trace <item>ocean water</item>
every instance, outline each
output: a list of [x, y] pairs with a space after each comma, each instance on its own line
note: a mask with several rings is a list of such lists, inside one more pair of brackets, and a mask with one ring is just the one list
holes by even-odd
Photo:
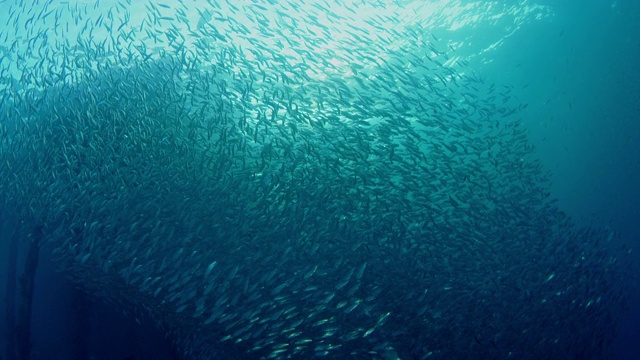
[[[5, 1], [0, 2], [0, 194], [2, 205], [0, 256], [1, 359], [13, 359], [8, 342], [16, 341], [17, 327], [7, 326], [25, 302], [23, 268], [34, 240], [40, 245], [30, 320], [30, 356], [34, 359], [213, 359], [312, 358], [413, 359], [640, 359], [640, 296], [637, 281], [640, 157], [640, 71], [640, 5], [632, 1], [334, 1]], [[16, 259], [17, 273], [10, 274], [10, 259]], [[17, 309], [5, 310], [13, 298]]]

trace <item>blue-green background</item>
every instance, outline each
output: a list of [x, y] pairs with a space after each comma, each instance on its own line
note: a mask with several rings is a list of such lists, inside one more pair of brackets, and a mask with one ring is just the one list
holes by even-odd
[[[610, 227], [621, 234], [620, 240], [630, 245], [633, 250], [632, 277], [629, 281], [636, 282], [640, 264], [638, 253], [640, 246], [640, 186], [639, 182], [640, 170], [640, 5], [638, 1], [572, 0], [568, 1], [537, 1], [536, 4], [548, 6], [553, 12], [552, 16], [536, 21], [528, 22], [493, 51], [470, 59], [471, 67], [481, 75], [495, 82], [512, 85], [519, 101], [529, 106], [520, 114], [530, 132], [530, 137], [543, 164], [552, 174], [552, 194], [559, 199], [559, 206], [581, 223]], [[75, 309], [70, 293], [72, 286], [52, 270], [56, 267], [44, 258], [39, 270], [34, 311], [34, 349], [42, 359], [67, 358], [72, 340], [65, 324], [69, 312]], [[93, 336], [112, 336], [113, 343], [124, 343], [123, 337], [132, 343], [130, 349], [115, 349], [96, 343], [91, 346], [102, 347], [106, 357], [119, 358], [129, 353], [135, 353], [144, 358], [153, 358], [163, 342], [161, 336], [147, 324], [137, 324], [130, 319], [120, 318], [98, 302], [89, 305], [93, 314], [91, 322]], [[631, 295], [628, 314], [619, 326], [619, 336], [611, 355], [616, 359], [640, 359], [640, 295], [636, 285]], [[447, 34], [445, 30], [435, 33], [442, 38], [467, 38], [471, 44], [493, 38], [501, 25], [488, 24]], [[6, 243], [7, 233], [3, 233], [0, 264], [6, 264]], [[4, 289], [6, 266], [0, 266], [0, 289]], [[466, 49], [473, 52], [473, 45]]]

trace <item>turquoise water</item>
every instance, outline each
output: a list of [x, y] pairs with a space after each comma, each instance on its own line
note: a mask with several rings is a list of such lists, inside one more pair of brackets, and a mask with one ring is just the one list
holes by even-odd
[[[638, 124], [638, 5], [620, 1], [591, 3], [436, 1], [362, 2], [358, 1], [34, 2], [5, 1], [0, 15], [2, 123], [0, 144], [5, 244], [10, 238], [33, 239], [42, 231], [41, 262], [34, 301], [32, 357], [39, 358], [121, 358], [131, 352], [142, 358], [159, 358], [149, 348], [187, 358], [337, 358], [428, 359], [471, 358], [637, 358], [638, 312], [633, 251], [637, 246]], [[78, 326], [78, 313], [58, 310], [75, 301], [67, 281], [82, 289], [94, 303], [76, 308], [121, 312], [126, 317], [110, 324], [102, 315]], [[108, 353], [104, 345], [126, 341], [108, 333], [130, 325], [144, 339], [124, 351]], [[101, 328], [108, 334], [83, 340], [78, 327]], [[56, 332], [64, 341], [45, 340], [53, 323], [70, 329]], [[13, 332], [4, 328], [3, 344]]]

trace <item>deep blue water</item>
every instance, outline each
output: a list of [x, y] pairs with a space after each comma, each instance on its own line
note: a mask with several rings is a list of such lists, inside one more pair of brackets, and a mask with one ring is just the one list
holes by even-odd
[[[525, 22], [508, 37], [500, 27], [504, 24], [482, 24], [457, 30], [440, 29], [433, 32], [443, 39], [465, 39], [469, 44], [461, 50], [468, 52], [470, 67], [490, 81], [511, 86], [519, 102], [529, 105], [521, 113], [530, 140], [545, 170], [551, 172], [551, 194], [558, 199], [558, 206], [573, 218], [578, 224], [611, 229], [620, 234], [618, 241], [632, 248], [632, 256], [629, 283], [637, 283], [640, 266], [638, 255], [640, 245], [639, 208], [640, 189], [636, 182], [640, 174], [640, 55], [640, 4], [633, 1], [572, 1], [560, 2], [530, 1], [548, 8], [552, 15]], [[82, 293], [58, 271], [49, 249], [44, 247], [36, 279], [33, 315], [33, 359], [77, 359], [90, 352], [96, 359], [122, 359], [132, 355], [137, 359], [170, 359], [171, 348], [163, 330], [155, 328], [152, 320], [134, 315], [124, 316], [121, 310], [91, 295]], [[640, 359], [640, 289], [635, 285], [629, 295], [629, 307], [618, 326], [618, 336], [606, 357], [612, 359]], [[10, 230], [5, 228], [1, 237], [0, 264], [6, 264]], [[6, 268], [0, 265], [0, 294], [5, 295]], [[501, 44], [489, 52], [479, 52], [499, 38]], [[4, 347], [8, 329], [0, 327], [0, 346]], [[4, 310], [5, 296], [1, 296], [0, 309]], [[21, 262], [25, 247], [22, 243], [21, 248]]]
[[[640, 4], [632, 1], [612, 1], [570, 2], [553, 5], [557, 15], [552, 21], [539, 23], [511, 38], [495, 62], [503, 69], [496, 74], [519, 84], [530, 84], [523, 92], [523, 100], [530, 104], [526, 116], [540, 159], [552, 173], [552, 189], [562, 208], [585, 223], [605, 224], [622, 233], [621, 241], [631, 245], [634, 251], [631, 283], [637, 283], [640, 266], [637, 249], [640, 243], [639, 209], [640, 190], [637, 181], [640, 171], [640, 100], [640, 72], [637, 65], [640, 60], [640, 28], [636, 25], [640, 17]], [[612, 359], [640, 359], [640, 293], [636, 285], [631, 298], [630, 309], [620, 325], [618, 341], [614, 344]]]

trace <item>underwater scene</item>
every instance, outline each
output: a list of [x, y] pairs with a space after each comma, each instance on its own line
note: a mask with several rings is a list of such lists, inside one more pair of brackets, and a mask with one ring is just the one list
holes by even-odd
[[634, 1], [468, 0], [76, 0], [0, 0], [0, 360], [292, 359], [640, 359], [640, 304], [637, 250], [640, 240], [640, 66], [640, 4]]

